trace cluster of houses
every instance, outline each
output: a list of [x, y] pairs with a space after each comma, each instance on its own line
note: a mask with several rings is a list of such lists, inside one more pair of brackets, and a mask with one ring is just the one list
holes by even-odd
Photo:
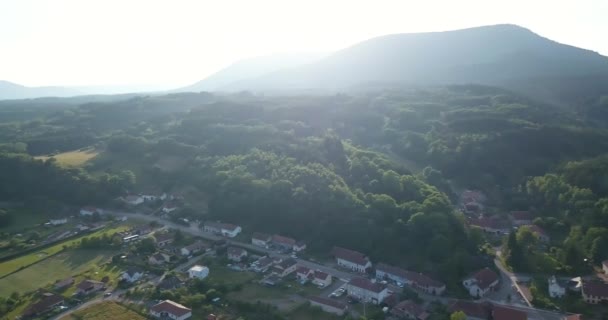
[[283, 252], [293, 252], [295, 253], [300, 252], [306, 249], [306, 245], [303, 241], [298, 241], [292, 238], [280, 235], [271, 235], [263, 233], [255, 232], [252, 236], [251, 240], [251, 244], [257, 246], [268, 249], [273, 248], [277, 249]]
[[164, 193], [128, 193], [120, 198], [123, 202], [131, 206], [137, 206], [143, 204], [147, 202], [162, 201], [164, 202], [161, 208], [161, 211], [166, 214], [168, 214], [178, 209], [179, 209], [178, 201], [182, 199], [179, 195], [169, 194], [162, 192]]
[[216, 222], [205, 222], [203, 226], [203, 231], [209, 233], [219, 235], [230, 238], [236, 237], [242, 230], [240, 226], [228, 223]]

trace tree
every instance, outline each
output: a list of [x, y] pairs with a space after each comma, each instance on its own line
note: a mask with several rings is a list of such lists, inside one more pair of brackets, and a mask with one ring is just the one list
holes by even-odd
[[450, 315], [450, 320], [466, 320], [467, 318], [466, 314], [462, 311], [456, 311]]

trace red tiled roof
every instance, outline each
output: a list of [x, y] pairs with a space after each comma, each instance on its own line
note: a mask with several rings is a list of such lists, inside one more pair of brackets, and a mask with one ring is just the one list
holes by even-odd
[[273, 235], [272, 241], [278, 243], [286, 245], [293, 246], [296, 242], [297, 241], [291, 238], [278, 235]]
[[312, 271], [312, 270], [304, 266], [298, 266], [296, 270], [296, 273], [300, 274], [304, 274], [306, 275]]
[[570, 315], [565, 317], [564, 320], [582, 320], [582, 315], [578, 314], [573, 314], [575, 315]]
[[329, 274], [326, 273], [321, 271], [315, 271], [314, 275], [315, 279], [324, 280], [326, 280], [328, 278]]
[[608, 297], [608, 284], [601, 282], [589, 282], [585, 281], [582, 285], [582, 290], [584, 294], [588, 296], [601, 297]]
[[223, 224], [222, 225], [222, 229], [224, 229], [230, 231], [235, 231], [238, 227], [237, 225], [225, 223]]
[[271, 240], [271, 236], [269, 234], [254, 232], [252, 236], [253, 239], [264, 241], [269, 241]]
[[496, 305], [494, 305], [492, 312], [492, 316], [493, 320], [528, 320], [527, 315], [525, 312], [510, 308], [502, 306]]
[[476, 273], [469, 277], [475, 279], [479, 288], [484, 289], [488, 288], [493, 283], [499, 279], [499, 276], [493, 271], [488, 268], [484, 268], [476, 272]]
[[352, 278], [348, 284], [359, 288], [373, 292], [378, 293], [382, 291], [387, 288], [385, 286], [379, 283], [373, 283], [369, 280], [364, 278]]
[[337, 258], [351, 262], [360, 265], [366, 265], [369, 261], [367, 257], [363, 254], [359, 252], [352, 250], [339, 247], [334, 247], [332, 250], [332, 255]]
[[402, 269], [398, 267], [391, 266], [383, 263], [379, 263], [376, 268], [378, 270], [401, 277], [413, 282], [417, 285], [423, 287], [443, 288], [446, 285], [441, 282], [436, 280], [424, 274], [410, 271]]
[[343, 303], [336, 300], [316, 296], [312, 296], [308, 299], [317, 303], [325, 305], [344, 310], [347, 306]]
[[464, 312], [467, 316], [472, 317], [483, 319], [488, 319], [490, 315], [491, 311], [491, 305], [460, 300], [457, 300], [448, 307], [448, 311], [451, 313], [455, 312], [460, 311]]
[[392, 314], [403, 317], [407, 314], [413, 315], [417, 320], [422, 318], [426, 319], [428, 317], [428, 313], [419, 305], [410, 300], [404, 300], [395, 306], [391, 311]]
[[150, 310], [155, 312], [158, 313], [163, 313], [163, 312], [171, 314], [180, 317], [192, 311], [191, 310], [191, 309], [170, 300], [166, 300], [162, 302], [151, 307]]
[[512, 211], [511, 214], [512, 219], [517, 220], [525, 220], [529, 221], [532, 220], [532, 215], [527, 211]]

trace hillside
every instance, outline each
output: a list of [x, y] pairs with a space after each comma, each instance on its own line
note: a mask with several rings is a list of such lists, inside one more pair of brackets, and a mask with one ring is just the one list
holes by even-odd
[[24, 99], [42, 97], [67, 97], [71, 96], [82, 95], [83, 93], [75, 89], [62, 87], [28, 87], [6, 81], [0, 80], [0, 100], [9, 99]]

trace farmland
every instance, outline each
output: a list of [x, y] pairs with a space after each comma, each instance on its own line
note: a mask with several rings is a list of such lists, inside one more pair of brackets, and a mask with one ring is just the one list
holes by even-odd
[[117, 320], [145, 320], [145, 317], [131, 310], [126, 307], [114, 302], [104, 301], [106, 302], [99, 303], [82, 310], [78, 311], [73, 314], [61, 318], [61, 320], [104, 320], [108, 319]]
[[98, 155], [98, 152], [93, 149], [86, 149], [84, 150], [79, 150], [60, 153], [55, 155], [47, 156], [40, 156], [35, 158], [46, 161], [51, 158], [55, 158], [60, 166], [68, 168], [79, 167], [81, 166]]

